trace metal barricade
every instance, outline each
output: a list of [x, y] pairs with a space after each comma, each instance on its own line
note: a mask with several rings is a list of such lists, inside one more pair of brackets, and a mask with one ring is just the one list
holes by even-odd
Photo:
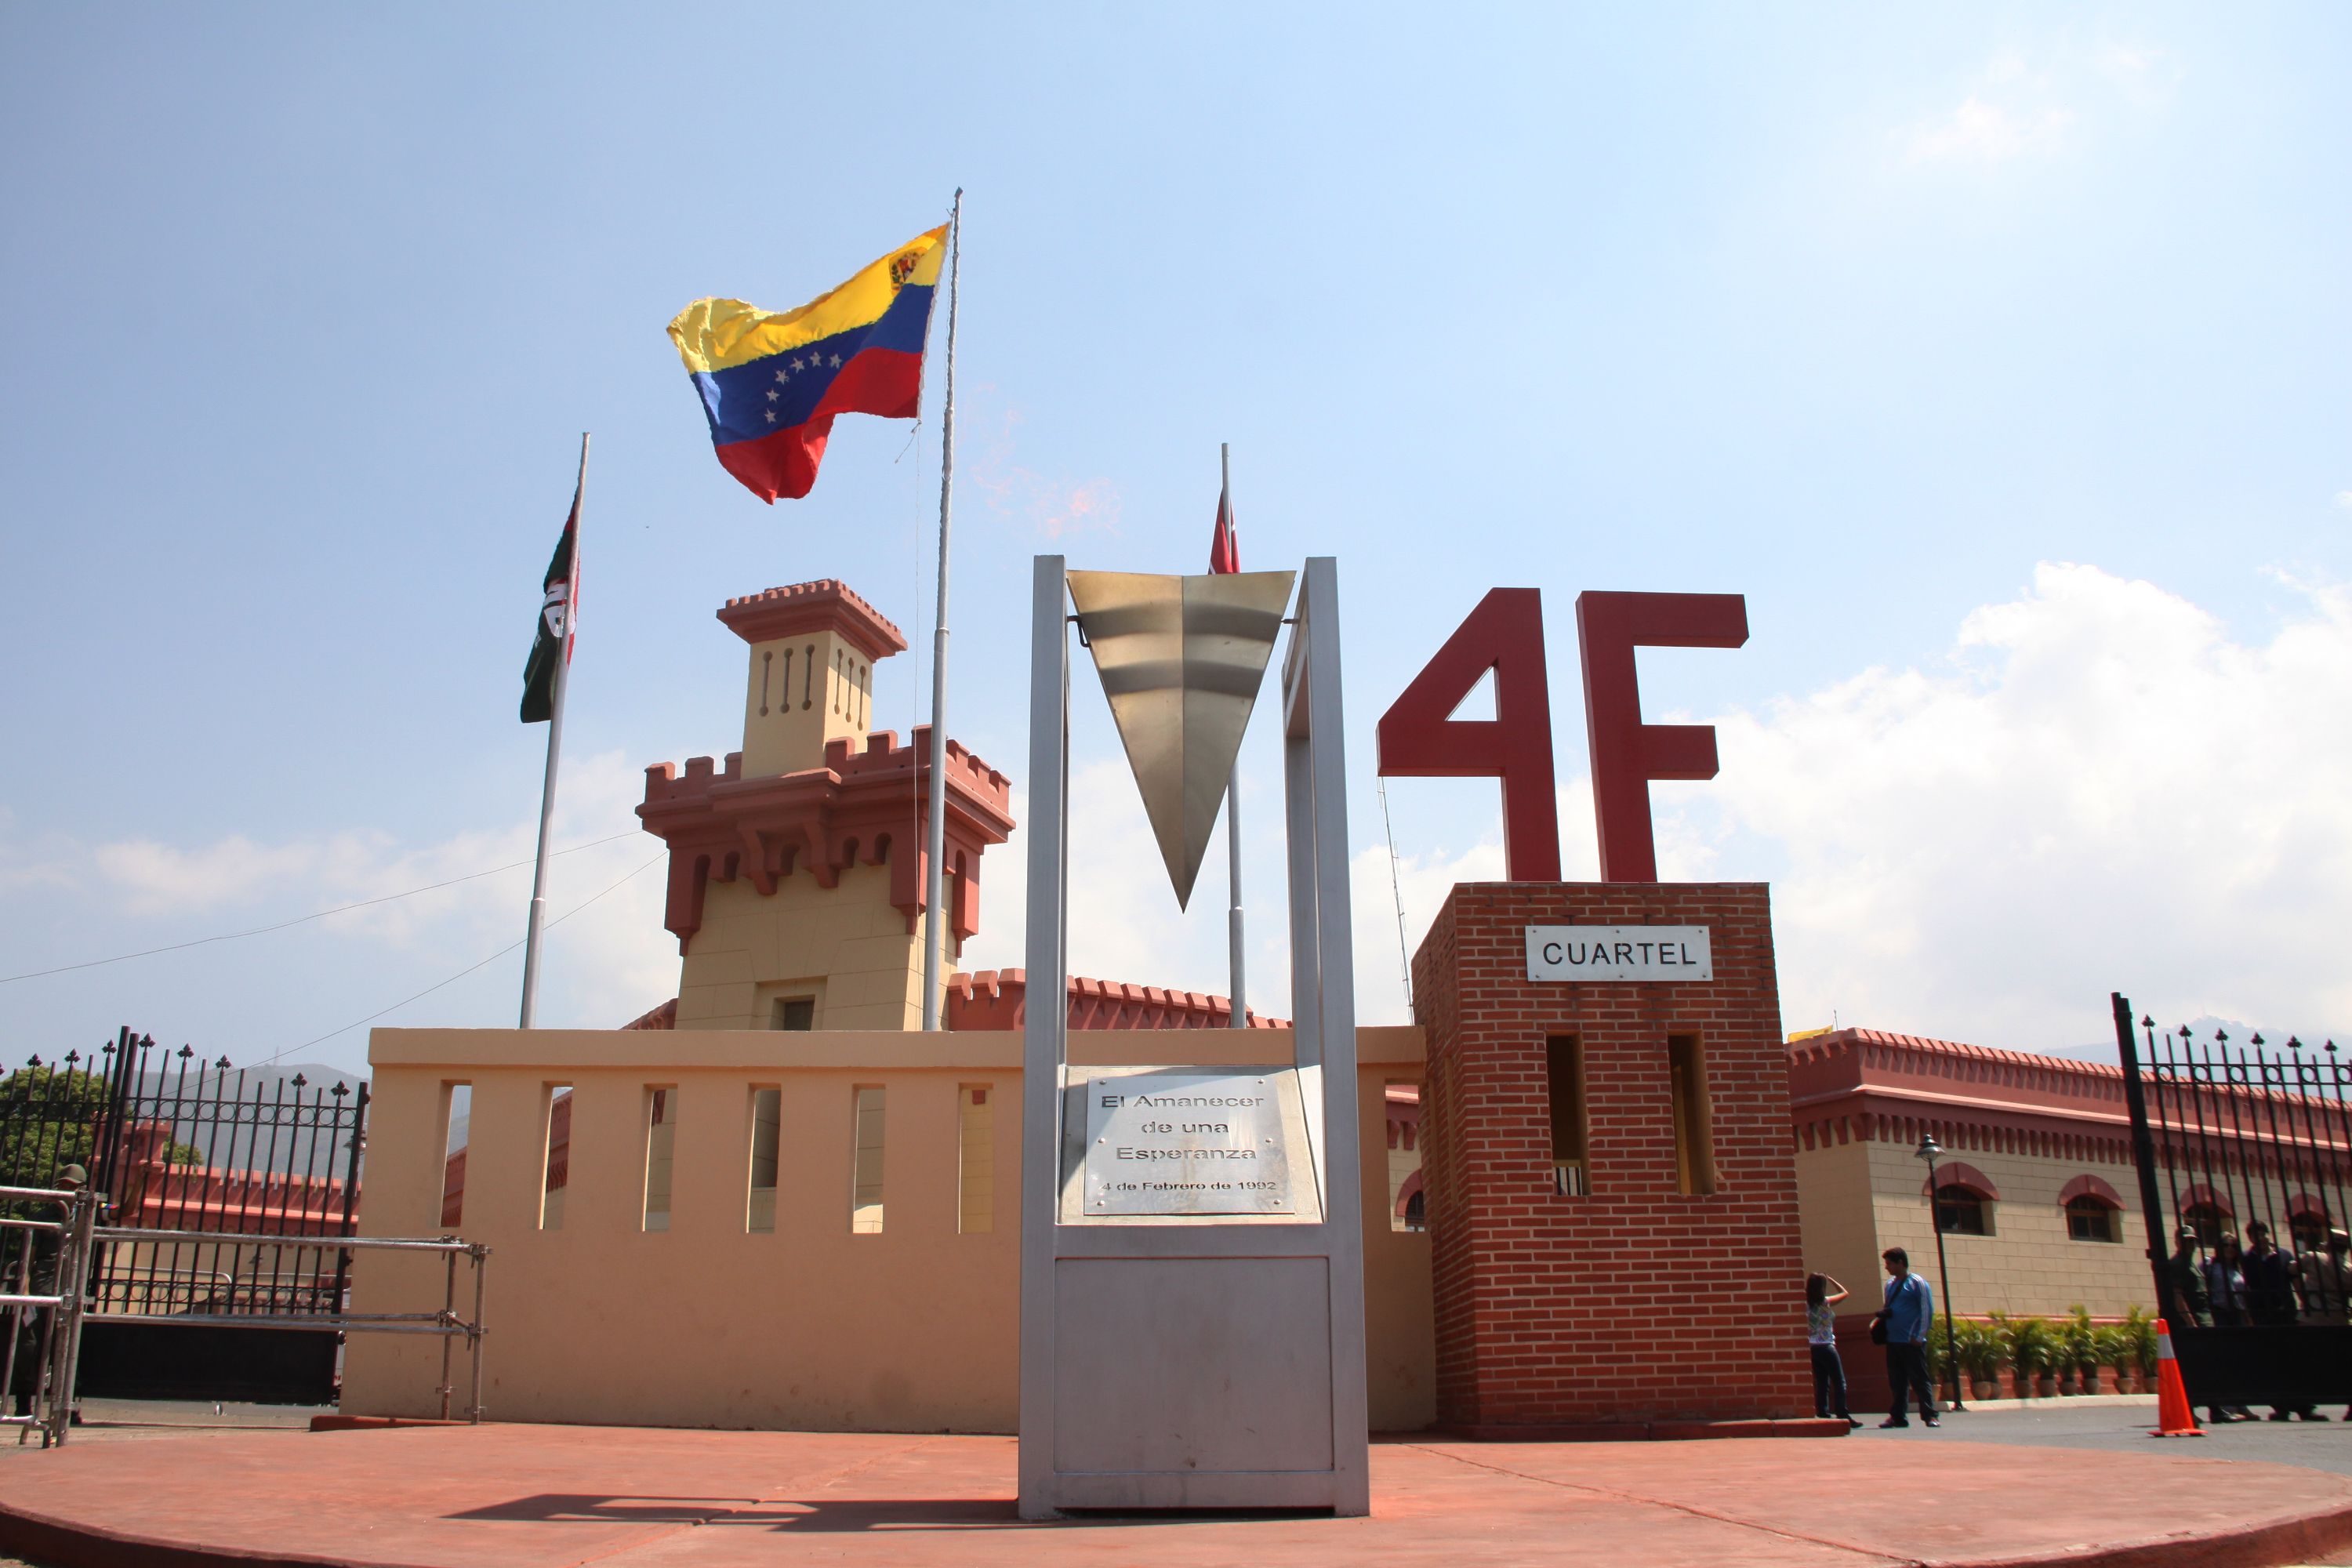
[[[0, 1204], [47, 1205], [63, 1219], [0, 1215], [0, 1229], [21, 1233], [10, 1278], [0, 1280], [0, 1311], [5, 1312], [6, 1343], [0, 1347], [0, 1426], [17, 1426], [19, 1444], [37, 1430], [44, 1448], [63, 1445], [70, 1429], [83, 1328], [89, 1321], [437, 1335], [443, 1340], [439, 1414], [449, 1419], [454, 1397], [453, 1363], [457, 1339], [467, 1341], [470, 1368], [467, 1420], [478, 1424], [486, 1414], [482, 1399], [488, 1247], [457, 1238], [286, 1238], [287, 1245], [338, 1254], [332, 1267], [338, 1278], [347, 1276], [350, 1252], [367, 1250], [438, 1255], [446, 1260], [444, 1300], [437, 1311], [353, 1313], [339, 1300], [333, 1313], [185, 1312], [162, 1314], [100, 1310], [91, 1288], [93, 1249], [100, 1244], [242, 1243], [254, 1238], [234, 1232], [184, 1231], [99, 1226], [105, 1197], [89, 1190], [0, 1187]], [[457, 1263], [462, 1258], [471, 1265], [472, 1303], [470, 1317], [457, 1311]]]
[[[0, 1226], [21, 1233], [13, 1274], [0, 1298], [6, 1315], [6, 1345], [0, 1352], [0, 1426], [17, 1426], [19, 1445], [34, 1431], [41, 1432], [43, 1448], [62, 1445], [69, 1426], [79, 1348], [83, 1298], [95, 1222], [103, 1200], [87, 1190], [0, 1186], [0, 1203], [46, 1205], [64, 1217], [46, 1220], [12, 1215], [0, 1219]], [[19, 1376], [29, 1377], [31, 1386], [19, 1393]]]
[[[436, 1238], [318, 1237], [271, 1237], [267, 1239], [284, 1249], [338, 1253], [336, 1278], [347, 1277], [349, 1261], [339, 1255], [365, 1250], [441, 1255], [446, 1261], [444, 1302], [436, 1311], [354, 1313], [339, 1299], [332, 1312], [191, 1311], [163, 1314], [88, 1310], [87, 1303], [77, 1303], [76, 1322], [89, 1321], [167, 1325], [437, 1335], [443, 1337], [440, 1416], [447, 1420], [452, 1414], [454, 1349], [459, 1336], [467, 1340], [470, 1367], [470, 1401], [465, 1417], [475, 1424], [483, 1420], [483, 1348], [488, 1247], [448, 1236]], [[240, 1233], [109, 1226], [84, 1227], [83, 1256], [92, 1242], [150, 1244], [250, 1244], [257, 1238]], [[473, 1301], [470, 1319], [457, 1311], [457, 1263], [461, 1258], [470, 1262]]]

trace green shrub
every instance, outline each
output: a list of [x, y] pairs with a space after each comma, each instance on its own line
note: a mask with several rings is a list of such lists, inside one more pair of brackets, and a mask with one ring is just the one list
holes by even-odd
[[2010, 1364], [2015, 1369], [2021, 1384], [2054, 1373], [2061, 1361], [2062, 1346], [2057, 1331], [2047, 1320], [2035, 1316], [2010, 1317], [2003, 1315], [1997, 1320], [1995, 1331], [2000, 1335]]
[[1989, 1323], [1964, 1320], [1957, 1327], [1955, 1352], [1960, 1365], [1972, 1379], [1990, 1382], [1997, 1377], [2005, 1357], [2004, 1346]]
[[2085, 1307], [2079, 1303], [2070, 1306], [2068, 1317], [2054, 1326], [2059, 1349], [2057, 1366], [2059, 1370], [2080, 1373], [2093, 1369], [2099, 1364], [2095, 1341], [2096, 1330]]
[[2135, 1306], [2127, 1310], [2124, 1322], [2118, 1326], [2119, 1332], [2129, 1336], [2142, 1375], [2152, 1378], [2156, 1375], [2158, 1357], [2156, 1320], [2142, 1308]]

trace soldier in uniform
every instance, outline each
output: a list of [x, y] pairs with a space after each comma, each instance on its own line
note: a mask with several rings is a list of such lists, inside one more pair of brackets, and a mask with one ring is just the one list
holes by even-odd
[[2171, 1287], [2173, 1330], [2213, 1326], [2213, 1317], [2203, 1271], [2193, 1253], [2199, 1239], [2197, 1230], [2184, 1226], [2176, 1232], [2176, 1250], [2167, 1261], [2167, 1275]]
[[[2248, 1243], [2243, 1258], [2249, 1319], [2256, 1326], [2288, 1326], [2296, 1323], [2298, 1309], [2294, 1285], [2296, 1270], [2295, 1257], [2275, 1247], [2267, 1223], [2257, 1218], [2247, 1226]], [[2305, 1404], [2273, 1406], [2269, 1419], [2282, 1423], [2298, 1415], [2314, 1419], [2315, 1405]]]

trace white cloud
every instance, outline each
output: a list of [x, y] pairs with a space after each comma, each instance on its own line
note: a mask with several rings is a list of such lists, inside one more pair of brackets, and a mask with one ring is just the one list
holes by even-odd
[[[1208, 849], [1188, 912], [1180, 910], [1125, 756], [1114, 754], [1074, 762], [1070, 782], [1068, 962], [1071, 974], [1223, 994], [1230, 984], [1222, 829]], [[1027, 795], [1016, 788], [1012, 807], [1021, 828], [1012, 842], [983, 858], [981, 931], [962, 955], [964, 970], [1024, 967]], [[1256, 855], [1246, 928], [1254, 936], [1250, 957], [1255, 975], [1286, 974], [1286, 941], [1271, 964], [1264, 943], [1280, 929], [1283, 889], [1278, 817], [1273, 797], [1260, 798], [1245, 783], [1244, 844], [1275, 846], [1273, 856]], [[1269, 981], [1247, 1004], [1260, 1012], [1286, 1013], [1287, 983]]]
[[[1055, 540], [1097, 533], [1118, 536], [1121, 531], [1122, 499], [1117, 488], [1105, 478], [1079, 479], [1040, 474], [1017, 461], [1018, 432], [1024, 417], [1019, 409], [1005, 407], [991, 421], [984, 414], [974, 422], [978, 434], [966, 467], [967, 481], [992, 514], [1024, 526], [1036, 539]], [[984, 385], [980, 390], [983, 395], [994, 390]]]
[[1359, 1022], [1368, 1025], [1410, 1022], [1400, 949], [1398, 904], [1403, 907], [1404, 952], [1417, 951], [1445, 897], [1456, 883], [1503, 880], [1507, 872], [1498, 832], [1456, 853], [1442, 848], [1397, 858], [1394, 894], [1391, 886], [1390, 853], [1384, 841], [1376, 840], [1355, 855], [1351, 871], [1353, 942]]
[[1995, 56], [1963, 87], [1958, 107], [1926, 114], [1900, 129], [1895, 139], [1902, 156], [1912, 164], [1986, 167], [2054, 156], [2072, 148], [2084, 132], [2116, 127], [2126, 113], [2150, 114], [2166, 109], [2185, 72], [2178, 58], [2166, 48], [2143, 42], [2109, 42], [2087, 47], [2057, 40], [2039, 49], [2038, 62], [2012, 51]]
[[2337, 491], [2334, 498], [2334, 503], [2338, 510], [2352, 512], [2352, 489]]
[[2098, 1041], [2110, 988], [2168, 1016], [2210, 1014], [2324, 1032], [2352, 1021], [2352, 979], [2340, 962], [2343, 931], [2352, 929], [2352, 819], [2340, 784], [2352, 763], [2352, 733], [2332, 720], [2352, 705], [2352, 591], [2298, 584], [2306, 610], [2260, 644], [2233, 642], [2217, 619], [2179, 595], [2084, 565], [2042, 564], [2026, 593], [1967, 616], [1944, 666], [1929, 670], [1874, 668], [1820, 692], [1717, 719], [1722, 775], [1683, 792], [1661, 818], [1662, 843], [1692, 834], [1735, 876], [1762, 860], [1782, 863], [1773, 889], [1784, 1007], [1791, 1028], [1842, 1020], [2025, 1049]]
[[34, 848], [15, 841], [16, 816], [4, 805], [0, 805], [0, 896], [31, 889], [68, 889], [78, 886], [75, 863], [68, 848], [51, 843]]
[[2097, 74], [2136, 105], [2146, 109], [2168, 102], [2186, 73], [2179, 58], [2165, 48], [2140, 43], [2109, 43], [2094, 51], [2091, 64]]
[[381, 836], [343, 835], [326, 840], [265, 846], [239, 834], [213, 844], [188, 850], [144, 838], [98, 845], [89, 858], [100, 879], [121, 896], [125, 911], [141, 916], [198, 914], [251, 903], [257, 896], [278, 894], [290, 885], [348, 885], [351, 874], [383, 859], [391, 845]]
[[2031, 154], [2045, 154], [2059, 149], [2074, 117], [2071, 110], [2058, 107], [2028, 108], [1990, 101], [1971, 92], [1948, 117], [1915, 128], [1908, 137], [1907, 154], [1914, 163], [1997, 163]]
[[[335, 942], [382, 953], [385, 962], [366, 990], [306, 995], [299, 1012], [316, 1018], [315, 1033], [349, 1022], [488, 956], [523, 935], [536, 835], [535, 816], [413, 847], [381, 830], [354, 830], [268, 843], [240, 834], [191, 847], [141, 838], [88, 846], [45, 844], [37, 858], [0, 846], [0, 891], [43, 886], [97, 897], [127, 921], [111, 928], [121, 951], [192, 941], [456, 880], [454, 885], [328, 916], [311, 927]], [[550, 1026], [615, 1026], [677, 993], [676, 942], [661, 926], [664, 880], [657, 865], [590, 904], [586, 902], [661, 851], [658, 840], [633, 831], [643, 772], [617, 752], [570, 761], [561, 784], [553, 837], [558, 848], [625, 833], [630, 836], [550, 861], [549, 919], [572, 914], [547, 935], [540, 1021]], [[266, 972], [285, 952], [260, 935], [241, 942], [206, 946], [208, 965], [232, 973], [248, 961]], [[384, 1024], [450, 1022], [446, 996], [387, 1016]], [[296, 1041], [253, 1041], [256, 1049], [273, 1050]], [[299, 975], [275, 984], [299, 992]], [[519, 972], [520, 953], [501, 961]]]

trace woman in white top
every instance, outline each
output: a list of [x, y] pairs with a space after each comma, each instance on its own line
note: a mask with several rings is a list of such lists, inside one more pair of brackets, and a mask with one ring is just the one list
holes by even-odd
[[1817, 1417], [1827, 1419], [1833, 1415], [1858, 1427], [1863, 1424], [1851, 1415], [1844, 1375], [1835, 1340], [1834, 1305], [1849, 1298], [1849, 1292], [1826, 1274], [1814, 1273], [1808, 1276], [1806, 1289], [1809, 1351], [1811, 1361]]

